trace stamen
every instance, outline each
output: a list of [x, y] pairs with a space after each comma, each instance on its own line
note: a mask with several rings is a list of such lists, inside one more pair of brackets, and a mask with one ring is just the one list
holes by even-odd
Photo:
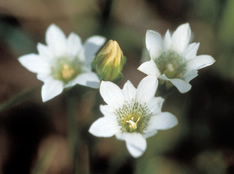
[[167, 52], [163, 52], [155, 61], [155, 62], [157, 65], [161, 74], [165, 74], [168, 78], [181, 78], [185, 72], [186, 70], [186, 62], [184, 58], [180, 55], [177, 53], [173, 51], [169, 51]]
[[173, 72], [175, 70], [173, 64], [169, 63], [168, 65], [167, 63], [167, 67], [170, 72]]
[[127, 120], [126, 123], [129, 123], [129, 127], [133, 130], [136, 130], [137, 128], [137, 123], [139, 122], [140, 118], [139, 116], [136, 122], [134, 122], [134, 117], [131, 117], [131, 120]]
[[75, 74], [75, 70], [73, 68], [66, 64], [65, 63], [62, 67], [62, 70], [61, 71], [63, 79], [69, 79]]
[[118, 121], [122, 131], [125, 132], [131, 133], [133, 132], [144, 133], [145, 129], [147, 128], [148, 122], [152, 114], [149, 110], [145, 104], [141, 104], [133, 100], [132, 102], [127, 102], [120, 108], [115, 111], [115, 114], [118, 115]]
[[65, 84], [69, 83], [72, 80], [79, 74], [81, 73], [81, 69], [82, 63], [77, 60], [77, 58], [74, 58], [74, 60], [72, 60], [66, 57], [58, 57], [57, 60], [56, 64], [52, 67], [51, 68], [53, 77], [58, 80], [62, 81]]

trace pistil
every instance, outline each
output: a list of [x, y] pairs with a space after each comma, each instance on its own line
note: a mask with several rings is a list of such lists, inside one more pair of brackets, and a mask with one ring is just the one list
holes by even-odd
[[131, 131], [133, 131], [137, 129], [137, 123], [139, 122], [140, 118], [139, 116], [136, 122], [134, 122], [134, 117], [131, 117], [131, 119], [126, 121], [126, 123], [128, 123]]
[[181, 78], [184, 73], [186, 68], [186, 64], [184, 58], [179, 55], [178, 53], [171, 51], [167, 52], [165, 52], [160, 55], [156, 60], [155, 58], [155, 63], [156, 63], [158, 68], [159, 68], [161, 74], [165, 74], [168, 78]]
[[75, 72], [74, 68], [73, 68], [67, 64], [64, 64], [62, 67], [61, 74], [62, 72], [62, 77], [64, 80], [68, 80], [72, 78], [75, 73]]
[[67, 83], [76, 77], [76, 75], [80, 73], [80, 66], [81, 66], [78, 61], [74, 60], [72, 61], [69, 59], [65, 57], [63, 58], [58, 58], [57, 63], [56, 61], [56, 66], [52, 67], [52, 72], [55, 79], [62, 81], [66, 84]]

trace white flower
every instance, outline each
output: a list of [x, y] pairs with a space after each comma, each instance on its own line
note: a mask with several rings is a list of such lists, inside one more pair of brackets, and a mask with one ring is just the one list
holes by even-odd
[[191, 37], [191, 31], [190, 27], [188, 23], [180, 25], [172, 35], [171, 35], [169, 31], [166, 32], [164, 39], [162, 39], [160, 34], [154, 31], [150, 30], [146, 31], [146, 47], [150, 55], [151, 59], [152, 60], [145, 62], [137, 69], [148, 75], [156, 75], [159, 79], [171, 82], [181, 93], [187, 93], [191, 88], [190, 81], [198, 75], [197, 70], [213, 64], [215, 61], [212, 56], [206, 55], [201, 55], [197, 56], [197, 52], [199, 47], [199, 43], [193, 43], [189, 44]]
[[46, 34], [46, 40], [47, 46], [40, 43], [37, 46], [39, 54], [28, 54], [20, 57], [19, 60], [20, 63], [31, 72], [37, 73], [37, 78], [44, 82], [41, 93], [43, 102], [47, 101], [62, 93], [64, 88], [71, 87], [77, 84], [94, 88], [98, 88], [100, 83], [99, 79], [97, 75], [91, 71], [91, 63], [93, 60], [96, 53], [99, 49], [105, 42], [105, 38], [100, 36], [95, 36], [88, 38], [85, 42], [83, 47], [80, 37], [74, 33], [71, 33], [67, 38], [60, 28], [53, 24], [48, 27]]
[[165, 130], [173, 127], [177, 124], [177, 120], [175, 116], [168, 112], [161, 112], [161, 108], [164, 101], [164, 99], [160, 97], [154, 97], [158, 84], [157, 78], [153, 76], [147, 76], [141, 81], [136, 89], [129, 80], [126, 82], [122, 90], [118, 86], [111, 82], [102, 81], [100, 87], [100, 93], [107, 105], [101, 105], [100, 109], [104, 116], [104, 117], [98, 119], [90, 126], [89, 132], [94, 135], [100, 137], [110, 137], [115, 135], [117, 139], [124, 140], [126, 143], [127, 148], [131, 155], [136, 158], [142, 155], [146, 149], [147, 144], [145, 139], [156, 134], [158, 130]]

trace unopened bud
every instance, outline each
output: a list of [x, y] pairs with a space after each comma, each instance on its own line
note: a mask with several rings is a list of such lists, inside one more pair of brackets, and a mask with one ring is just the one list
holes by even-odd
[[117, 42], [112, 40], [109, 40], [104, 47], [100, 50], [92, 64], [93, 67], [102, 80], [109, 81], [114, 81], [119, 80], [122, 76], [122, 70], [124, 65], [126, 61], [126, 59], [124, 55]]

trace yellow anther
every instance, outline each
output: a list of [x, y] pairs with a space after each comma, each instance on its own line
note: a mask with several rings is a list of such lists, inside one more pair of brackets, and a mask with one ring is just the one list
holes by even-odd
[[130, 129], [135, 130], [137, 129], [137, 123], [139, 122], [140, 118], [139, 116], [136, 122], [134, 122], [134, 118], [132, 116], [131, 119], [126, 121], [128, 124], [129, 122], [129, 125]]
[[75, 70], [73, 68], [66, 64], [65, 63], [62, 67], [62, 70], [61, 71], [63, 79], [67, 79], [65, 80], [72, 78], [72, 77], [75, 73]]
[[170, 72], [173, 72], [175, 70], [173, 64], [169, 63], [168, 65], [167, 63], [167, 67]]

